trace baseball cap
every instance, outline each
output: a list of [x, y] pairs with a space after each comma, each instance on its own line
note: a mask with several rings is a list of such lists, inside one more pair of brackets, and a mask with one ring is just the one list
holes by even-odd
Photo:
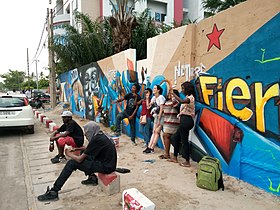
[[72, 117], [72, 112], [68, 111], [63, 111], [63, 113], [59, 116], [64, 117]]

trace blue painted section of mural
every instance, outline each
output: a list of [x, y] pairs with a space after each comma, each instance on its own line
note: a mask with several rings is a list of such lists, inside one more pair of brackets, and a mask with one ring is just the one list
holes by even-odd
[[[210, 99], [210, 106], [197, 103], [197, 107], [200, 118], [203, 109], [208, 109], [215, 115], [223, 118], [231, 125], [239, 128], [243, 134], [242, 142], [233, 143], [232, 139], [228, 146], [232, 149], [228, 161], [223, 155], [221, 151], [207, 133], [207, 129], [203, 128], [199, 117], [195, 132], [205, 149], [209, 154], [219, 158], [222, 164], [223, 171], [272, 193], [280, 195], [280, 120], [280, 95], [271, 97], [265, 105], [263, 112], [265, 131], [258, 130], [256, 119], [256, 114], [261, 110], [257, 110], [256, 105], [256, 92], [253, 88], [253, 84], [260, 83], [262, 86], [262, 98], [267, 89], [276, 83], [279, 95], [280, 61], [280, 33], [279, 28], [280, 18], [280, 14], [278, 14], [253, 34], [232, 53], [223, 60], [211, 68], [207, 73], [221, 78], [226, 87], [227, 82], [235, 78], [240, 78], [246, 82], [251, 92], [251, 102], [244, 105], [244, 103], [234, 103], [234, 108], [241, 110], [246, 106], [252, 110], [253, 115], [249, 120], [242, 122], [231, 115], [225, 107], [223, 112], [216, 109], [215, 98]], [[235, 96], [239, 94], [238, 86], [234, 92]], [[225, 99], [223, 104], [226, 106]]]
[[[115, 124], [117, 114], [125, 109], [126, 103], [124, 102], [117, 104], [112, 104], [112, 102], [122, 97], [127, 93], [131, 92], [131, 88], [134, 83], [138, 83], [137, 72], [127, 70], [120, 73], [119, 71], [115, 71], [113, 76], [110, 82], [104, 75], [97, 63], [92, 63], [76, 69], [66, 72], [59, 77], [61, 83], [64, 83], [64, 89], [67, 101], [71, 104], [71, 110], [76, 115], [102, 123], [107, 126], [111, 126]], [[141, 106], [137, 113], [136, 126], [136, 136], [142, 138], [144, 137], [139, 133], [139, 119], [141, 110]], [[122, 132], [130, 136], [130, 126], [128, 122], [123, 121]], [[162, 76], [158, 76], [151, 82], [149, 87], [151, 88], [156, 84], [160, 84], [165, 78]], [[166, 96], [168, 87], [164, 81], [161, 85], [163, 89], [163, 95]], [[158, 145], [161, 149], [163, 146], [162, 141], [159, 140]]]
[[[279, 138], [280, 132], [279, 101], [279, 97], [273, 97], [264, 105], [265, 132], [261, 132], [256, 129], [255, 116], [244, 122], [231, 115], [227, 109], [217, 110], [217, 105], [214, 96], [210, 101], [210, 106], [197, 102], [196, 106], [197, 120], [195, 129], [195, 133], [208, 154], [219, 158], [224, 172], [241, 179], [272, 193], [280, 195], [280, 142]], [[72, 111], [79, 116], [85, 116], [106, 124], [110, 126], [114, 124], [116, 120], [116, 114], [124, 110], [126, 103], [112, 105], [112, 101], [123, 96], [130, 91], [133, 83], [138, 82], [138, 78], [133, 71], [114, 71], [114, 76], [111, 78], [106, 78], [97, 63], [93, 63], [75, 70], [70, 71], [60, 76], [61, 82], [65, 82], [65, 92], [67, 100], [71, 103]], [[231, 54], [223, 60], [211, 68], [207, 73], [222, 79], [221, 83], [226, 85], [232, 78], [240, 78], [246, 82], [249, 87], [257, 82], [261, 82], [263, 89], [263, 94], [273, 84], [279, 84], [280, 73], [279, 69], [280, 63], [280, 33], [279, 29], [280, 15], [278, 14], [251, 36]], [[234, 109], [242, 109], [246, 106], [252, 110], [253, 115], [257, 114], [254, 108], [255, 91], [251, 91], [251, 102], [246, 104], [238, 103], [234, 104]], [[152, 89], [155, 84], [159, 84], [165, 79], [164, 76], [156, 76], [149, 86]], [[138, 133], [140, 109], [137, 114], [136, 136], [143, 137]], [[205, 117], [210, 114], [212, 116], [210, 125], [204, 123]], [[161, 84], [163, 91], [163, 95], [166, 96], [168, 87], [166, 83]], [[129, 135], [129, 125], [123, 123], [123, 132]], [[95, 77], [94, 68], [96, 68], [101, 75]], [[224, 89], [222, 87], [223, 97], [227, 97]], [[240, 90], [236, 89], [233, 94], [238, 94]], [[222, 136], [227, 136], [227, 139], [218, 139]], [[164, 148], [160, 140], [159, 147]], [[224, 98], [222, 104], [226, 104]], [[82, 92], [79, 90], [82, 86]], [[199, 81], [192, 81], [196, 83]]]

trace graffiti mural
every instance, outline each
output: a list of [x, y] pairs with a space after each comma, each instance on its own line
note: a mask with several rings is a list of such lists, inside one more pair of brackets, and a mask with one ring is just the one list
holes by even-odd
[[[275, 31], [277, 23], [279, 27], [280, 14], [278, 14], [253, 34], [235, 50], [228, 56], [208, 70], [209, 75], [201, 75], [195, 82], [198, 94], [197, 111], [197, 122], [195, 130], [195, 134], [198, 138], [203, 148], [206, 153], [219, 158], [223, 166], [223, 171], [262, 188], [266, 190], [279, 195], [280, 191], [280, 110], [279, 102], [280, 98], [280, 62], [279, 58], [280, 52], [280, 33]], [[272, 42], [270, 37], [275, 37]], [[269, 54], [269, 58], [265, 58]]]
[[[250, 1], [243, 4], [258, 4], [264, 11], [262, 18], [257, 21], [252, 21], [256, 17], [254, 12], [242, 12], [240, 7], [232, 8], [238, 15], [230, 16], [235, 18], [251, 16], [247, 18], [240, 19], [227, 23], [226, 12], [216, 15], [214, 19], [206, 19], [201, 23], [173, 30], [149, 41], [148, 47], [149, 57], [135, 68], [136, 62], [132, 53], [122, 53], [100, 61], [70, 71], [60, 76], [63, 93], [63, 98], [70, 102], [72, 111], [77, 115], [100, 122], [107, 126], [115, 125], [117, 114], [126, 108], [125, 101], [118, 104], [110, 103], [130, 92], [132, 84], [137, 83], [141, 84], [140, 96], [146, 87], [152, 88], [156, 84], [160, 84], [166, 97], [169, 87], [164, 80], [168, 79], [176, 89], [180, 90], [180, 84], [189, 79], [195, 86], [197, 94], [195, 124], [190, 137], [192, 151], [191, 156], [193, 160], [198, 161], [204, 155], [210, 155], [218, 158], [222, 165], [223, 172], [252, 184], [280, 196], [280, 49], [280, 33], [279, 28], [280, 16], [276, 1], [274, 7], [267, 5], [260, 0]], [[122, 132], [130, 136], [129, 120], [125, 119], [122, 124]], [[138, 131], [141, 106], [137, 112], [136, 127], [136, 135], [142, 138]], [[160, 140], [158, 146], [164, 148]], [[175, 36], [180, 38], [174, 40]]]

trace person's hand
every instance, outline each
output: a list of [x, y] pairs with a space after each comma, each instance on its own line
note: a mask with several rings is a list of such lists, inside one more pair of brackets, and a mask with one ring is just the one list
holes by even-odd
[[128, 119], [131, 120], [133, 119], [133, 116], [129, 116]]
[[54, 141], [55, 139], [55, 137], [51, 137], [50, 140], [50, 141]]
[[169, 92], [171, 95], [174, 95], [173, 89], [170, 89]]
[[69, 149], [67, 148], [65, 149], [65, 153], [68, 157], [70, 153], [71, 153]]

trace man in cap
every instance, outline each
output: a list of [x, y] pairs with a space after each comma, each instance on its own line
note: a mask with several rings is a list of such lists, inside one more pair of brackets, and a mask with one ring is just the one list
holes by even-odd
[[101, 131], [99, 125], [95, 122], [91, 121], [84, 125], [85, 136], [89, 142], [84, 152], [80, 156], [76, 155], [71, 151], [75, 151], [78, 149], [66, 149], [65, 152], [66, 155], [71, 158], [66, 164], [63, 169], [59, 176], [56, 180], [51, 189], [48, 186], [46, 193], [38, 196], [38, 201], [45, 201], [58, 200], [58, 193], [61, 189], [64, 184], [70, 176], [74, 170], [79, 170], [84, 172], [90, 177], [86, 180], [82, 180], [82, 184], [86, 184], [97, 185], [98, 183], [96, 175], [94, 173], [98, 172], [100, 173], [109, 174], [116, 170], [117, 159], [117, 155], [115, 146], [114, 142]]
[[66, 159], [64, 153], [64, 148], [66, 144], [74, 148], [78, 147], [82, 147], [84, 143], [84, 136], [82, 128], [72, 119], [72, 112], [68, 111], [64, 111], [61, 116], [63, 121], [63, 125], [53, 133], [52, 137], [50, 139], [50, 151], [52, 151], [52, 146], [55, 140], [58, 150], [58, 155], [51, 159], [52, 164], [53, 163], [58, 163]]

